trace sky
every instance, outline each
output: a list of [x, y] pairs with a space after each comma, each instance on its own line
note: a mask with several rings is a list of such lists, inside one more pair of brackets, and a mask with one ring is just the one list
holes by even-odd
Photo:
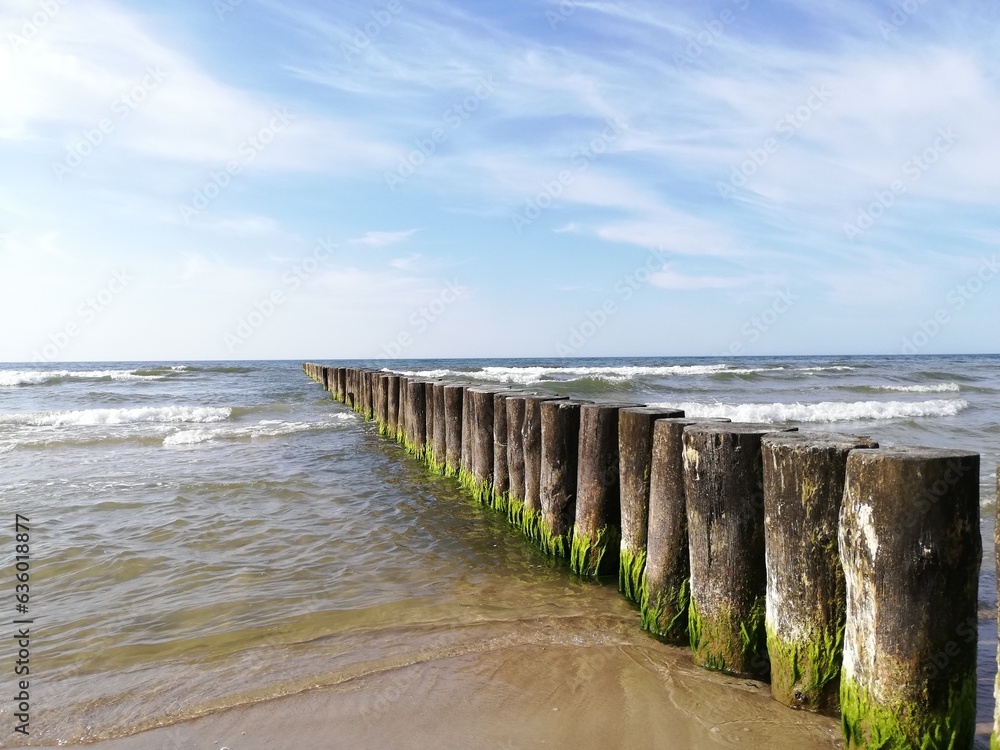
[[505, 2], [280, 0], [0, 0], [0, 360], [11, 362], [142, 360], [980, 353], [1000, 351], [1000, 55], [1000, 7], [991, 1], [729, 0], [632, 1], [510, 0]]

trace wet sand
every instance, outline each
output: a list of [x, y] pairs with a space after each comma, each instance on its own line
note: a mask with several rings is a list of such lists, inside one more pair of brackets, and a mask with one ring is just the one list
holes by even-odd
[[177, 725], [88, 746], [105, 750], [305, 750], [315, 748], [419, 748], [512, 750], [516, 748], [647, 748], [667, 750], [707, 750], [711, 748], [768, 748], [774, 750], [814, 750], [843, 747], [837, 720], [784, 708], [770, 699], [767, 686], [694, 668], [687, 650], [653, 643], [646, 645], [581, 647], [575, 644], [514, 647], [435, 660], [354, 679], [338, 686], [229, 710]]

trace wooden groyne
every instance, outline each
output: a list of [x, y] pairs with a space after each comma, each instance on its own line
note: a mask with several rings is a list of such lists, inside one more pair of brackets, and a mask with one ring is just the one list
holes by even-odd
[[868, 437], [686, 417], [682, 411], [631, 404], [595, 403], [503, 387], [428, 380], [385, 371], [305, 363], [304, 372], [436, 473], [456, 478], [479, 502], [496, 510], [545, 553], [564, 560], [577, 576], [617, 581], [622, 594], [639, 606], [638, 625], [667, 642], [688, 642], [695, 662], [707, 668], [770, 682], [772, 697], [788, 706], [840, 716], [847, 748], [870, 750], [969, 750], [975, 735], [977, 592], [981, 556], [978, 454], [923, 448], [882, 448]]

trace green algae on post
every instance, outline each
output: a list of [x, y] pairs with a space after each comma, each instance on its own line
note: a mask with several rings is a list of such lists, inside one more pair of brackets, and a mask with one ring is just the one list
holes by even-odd
[[839, 679], [846, 612], [844, 575], [838, 555], [837, 534], [848, 456], [853, 449], [878, 447], [871, 439], [837, 433], [795, 432], [767, 435], [762, 440], [765, 511], [765, 546], [768, 572], [767, 607], [768, 648], [771, 664], [771, 692], [774, 699], [792, 707], [836, 714], [839, 704]]
[[548, 554], [559, 557], [567, 557], [574, 523], [577, 486], [577, 471], [581, 401], [548, 401], [540, 403], [541, 425], [541, 465], [540, 478], [541, 531], [540, 547]]
[[622, 545], [620, 549], [619, 560], [619, 591], [627, 598], [637, 603], [641, 603], [645, 595], [645, 573], [646, 555], [645, 551], [634, 552], [633, 550]]
[[634, 570], [639, 558], [645, 565], [648, 527], [649, 493], [652, 456], [653, 424], [658, 418], [683, 417], [683, 410], [658, 407], [632, 407], [619, 410], [619, 446], [621, 525], [621, 563], [630, 565], [633, 569], [627, 572], [624, 568], [620, 570], [619, 577], [626, 585], [620, 586], [620, 591], [637, 604], [641, 603], [642, 583], [642, 569]]
[[571, 549], [571, 569], [579, 575], [591, 577], [614, 572], [620, 545], [620, 497], [618, 441], [619, 421], [619, 410], [632, 404], [585, 404], [580, 407], [580, 419], [576, 508]]
[[463, 432], [463, 417], [464, 387], [460, 385], [447, 385], [443, 386], [444, 394], [445, 448], [444, 460], [445, 475], [449, 477], [457, 477], [461, 467]]
[[765, 562], [761, 437], [775, 429], [769, 425], [751, 424], [700, 423], [683, 428], [683, 453], [690, 559], [690, 588], [689, 631], [696, 662], [709, 668], [764, 679], [769, 671], [764, 623], [767, 574]]
[[971, 747], [976, 730], [975, 709], [979, 570], [982, 554], [979, 493], [980, 455], [960, 451], [925, 448], [856, 449], [849, 454], [839, 528], [839, 552], [845, 575], [847, 610], [840, 695], [843, 729], [849, 750], [910, 747], [931, 750], [965, 750]]
[[[640, 602], [642, 627], [660, 638], [681, 642], [688, 641], [687, 627], [690, 585], [690, 574], [686, 495], [684, 486], [683, 435], [684, 428], [703, 420], [679, 418], [665, 418], [654, 421], [650, 473], [648, 521], [644, 589]], [[729, 419], [710, 419], [709, 422], [729, 422]]]

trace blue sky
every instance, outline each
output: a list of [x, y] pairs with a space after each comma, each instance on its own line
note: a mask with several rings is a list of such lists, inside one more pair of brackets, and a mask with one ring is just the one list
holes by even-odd
[[994, 3], [708, 0], [671, 3], [514, 0], [505, 3], [180, 0], [171, 4], [93, 0], [0, 0], [0, 360], [48, 360], [912, 353], [1000, 352], [1000, 228], [996, 206], [1000, 197], [1000, 11]]

